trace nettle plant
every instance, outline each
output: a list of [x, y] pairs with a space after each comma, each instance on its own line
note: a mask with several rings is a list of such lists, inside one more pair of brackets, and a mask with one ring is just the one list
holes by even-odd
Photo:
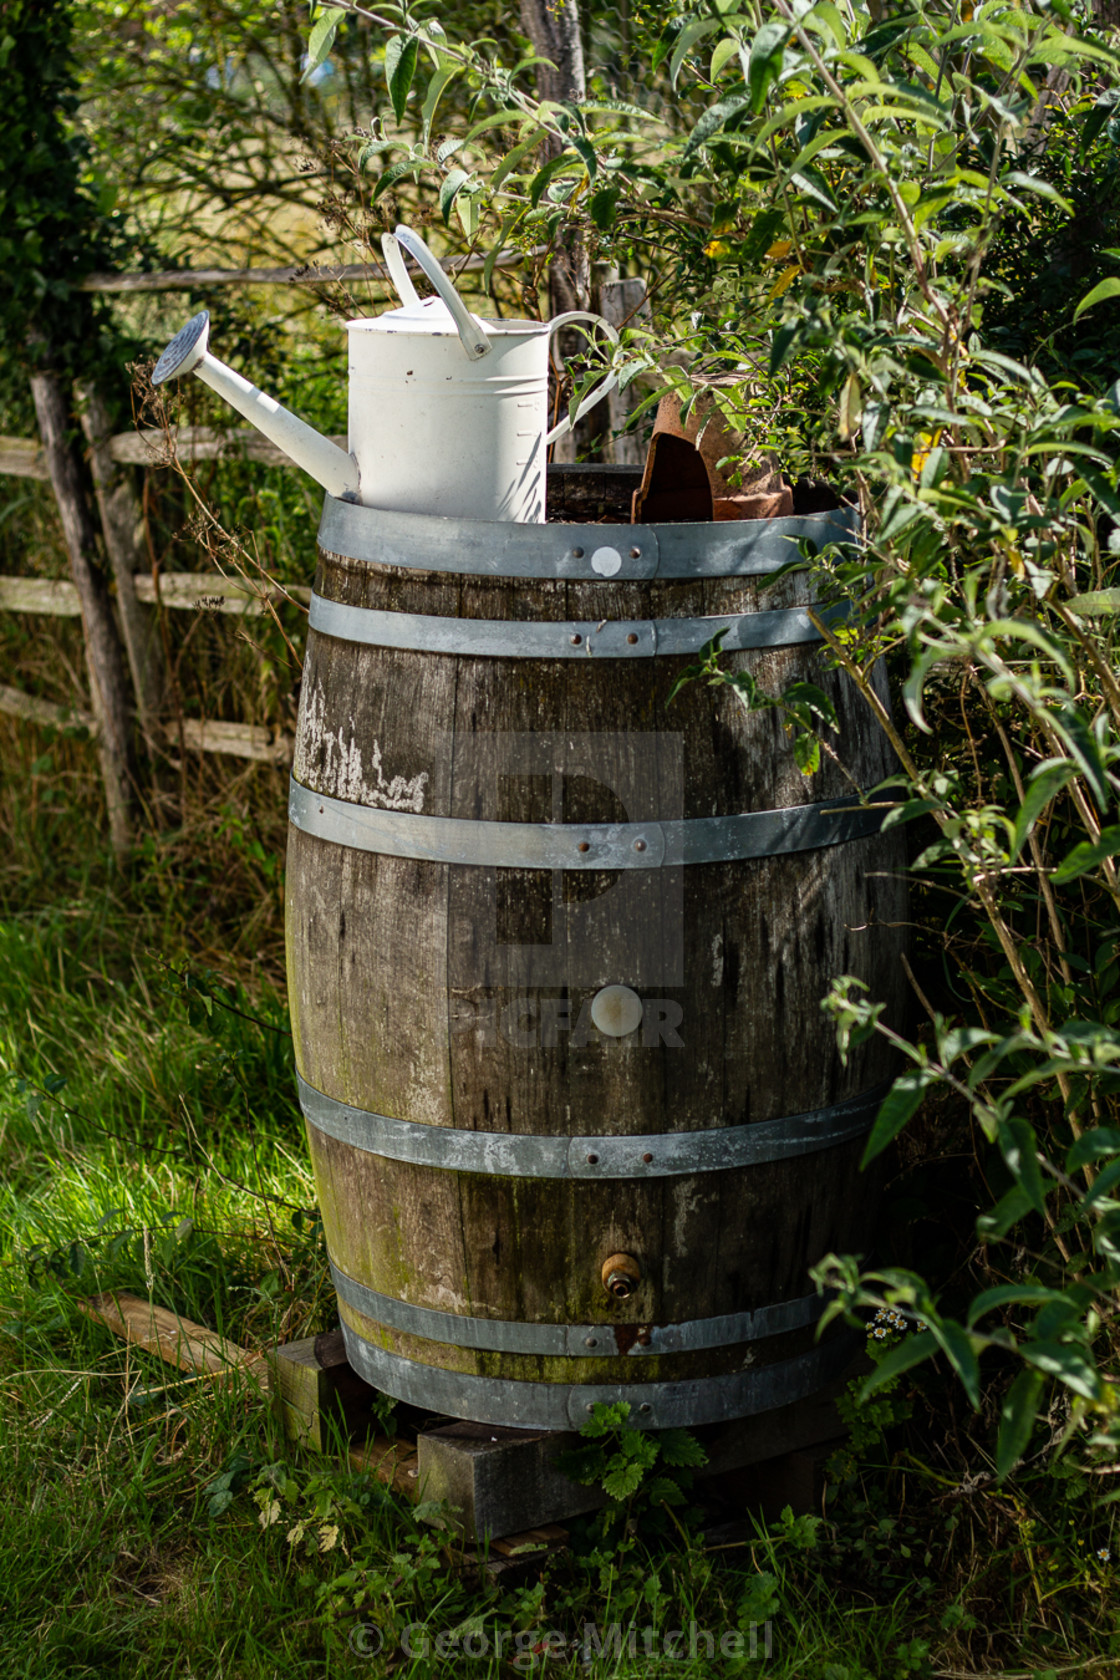
[[[654, 331], [623, 346], [624, 378], [658, 365], [687, 399], [704, 389], [761, 444], [779, 443], [788, 470], [824, 470], [863, 510], [865, 544], [802, 559], [848, 616], [819, 627], [898, 753], [891, 822], [924, 825], [914, 869], [935, 912], [951, 976], [913, 1038], [886, 1026], [883, 1003], [840, 978], [826, 1001], [844, 1049], [876, 1031], [891, 1037], [905, 1065], [867, 1143], [869, 1160], [891, 1143], [935, 1086], [952, 1093], [974, 1121], [984, 1182], [997, 1188], [976, 1222], [995, 1283], [952, 1319], [921, 1277], [901, 1271], [863, 1272], [853, 1257], [829, 1257], [818, 1279], [838, 1292], [827, 1313], [891, 1306], [916, 1326], [878, 1365], [871, 1387], [940, 1352], [977, 1407], [985, 1396], [980, 1360], [1004, 1388], [995, 1466], [1006, 1475], [1025, 1451], [1049, 1383], [1066, 1391], [1069, 1429], [1111, 1455], [1120, 1441], [1111, 1327], [1120, 1270], [1120, 685], [1114, 648], [1120, 602], [1120, 369], [1109, 362], [1120, 301], [1120, 217], [1106, 191], [1091, 225], [1060, 191], [1069, 147], [1105, 183], [1120, 169], [1120, 55], [1114, 35], [1068, 0], [918, 5], [893, 13], [825, 0], [770, 0], [766, 7], [693, 1], [646, 40], [649, 107], [601, 99], [549, 106], [478, 47], [456, 45], [422, 7], [365, 14], [380, 26], [395, 130], [363, 143], [379, 190], [414, 180], [490, 248], [578, 231], [596, 254], [636, 264], [653, 279]], [[744, 705], [784, 705], [792, 728], [842, 751], [810, 697], [751, 695], [738, 686]], [[439, 91], [457, 76], [472, 88], [473, 123], [462, 138], [436, 140]], [[1061, 262], [1090, 248], [1095, 282], [1054, 297]], [[893, 716], [871, 677], [885, 655], [902, 694]], [[1037, 290], [1045, 284], [1048, 344], [1031, 341]], [[323, 12], [312, 53], [324, 46], [348, 6]], [[694, 677], [727, 681], [715, 650]], [[819, 755], [802, 746], [798, 760], [811, 778]], [[985, 311], [1000, 323], [993, 343], [985, 335]]]

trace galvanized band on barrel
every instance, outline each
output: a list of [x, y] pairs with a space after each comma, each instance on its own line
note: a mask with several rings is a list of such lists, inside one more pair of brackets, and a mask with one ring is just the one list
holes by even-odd
[[550, 870], [649, 869], [724, 862], [812, 850], [870, 836], [879, 831], [888, 804], [864, 804], [855, 797], [773, 810], [669, 821], [610, 824], [531, 824], [432, 816], [365, 806], [318, 793], [291, 779], [288, 817], [295, 828], [316, 838], [353, 849], [436, 862], [487, 867]]
[[641, 1326], [643, 1340], [637, 1340], [638, 1325], [609, 1323], [574, 1325], [531, 1323], [473, 1317], [423, 1307], [375, 1292], [330, 1263], [336, 1293], [360, 1314], [394, 1330], [462, 1348], [533, 1355], [579, 1358], [638, 1357], [681, 1353], [744, 1343], [796, 1330], [816, 1322], [825, 1308], [824, 1296], [812, 1295], [743, 1312], [678, 1323]]
[[450, 1171], [517, 1177], [597, 1181], [607, 1179], [636, 1180], [730, 1170], [815, 1153], [858, 1137], [869, 1129], [889, 1088], [886, 1084], [826, 1108], [744, 1125], [658, 1134], [550, 1136], [470, 1130], [399, 1120], [346, 1104], [315, 1089], [297, 1074], [301, 1108], [310, 1125], [340, 1142], [373, 1154]]
[[[805, 607], [746, 614], [651, 620], [593, 621], [520, 621], [441, 617], [357, 607], [312, 594], [309, 623], [312, 630], [349, 643], [471, 657], [552, 659], [639, 658], [697, 653], [720, 632], [722, 652], [820, 642], [822, 638]], [[844, 607], [817, 608], [826, 623], [844, 615]]]
[[325, 552], [370, 564], [464, 575], [567, 579], [595, 582], [769, 575], [796, 560], [803, 540], [819, 550], [830, 544], [857, 542], [861, 526], [855, 508], [761, 521], [630, 526], [486, 522], [368, 508], [326, 495], [318, 540]]
[[349, 1364], [370, 1384], [407, 1403], [490, 1424], [545, 1430], [581, 1429], [595, 1405], [629, 1403], [631, 1424], [644, 1428], [692, 1427], [763, 1413], [801, 1400], [841, 1374], [862, 1341], [858, 1333], [842, 1333], [793, 1358], [728, 1374], [673, 1382], [566, 1385], [478, 1376], [419, 1363], [369, 1343], [348, 1324], [344, 1312], [342, 1326]]

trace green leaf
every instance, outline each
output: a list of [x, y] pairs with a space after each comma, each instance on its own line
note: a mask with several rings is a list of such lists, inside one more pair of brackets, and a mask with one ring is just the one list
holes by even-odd
[[1003, 1481], [1010, 1473], [1026, 1451], [1037, 1415], [1038, 1403], [1046, 1380], [1040, 1371], [1025, 1369], [1017, 1376], [1004, 1400], [1001, 1410], [996, 1453], [996, 1466], [997, 1480]]
[[747, 79], [752, 110], [758, 112], [762, 107], [770, 88], [780, 78], [785, 47], [790, 32], [784, 23], [768, 22], [761, 27], [751, 44]]
[[811, 733], [798, 732], [794, 735], [792, 744], [795, 761], [800, 772], [807, 776], [815, 774], [820, 769], [821, 751], [819, 739]]
[[373, 160], [395, 149], [402, 149], [403, 141], [399, 139], [371, 139], [363, 144], [357, 155], [357, 167], [359, 171], [364, 170], [367, 164]]
[[794, 171], [787, 177], [789, 184], [795, 186], [801, 194], [831, 214], [836, 214], [837, 208], [825, 177], [817, 169], [806, 168]]
[[535, 209], [546, 189], [561, 170], [570, 169], [577, 160], [573, 152], [566, 150], [550, 160], [536, 173], [530, 186], [529, 194], [531, 204]]
[[631, 1460], [626, 1462], [613, 1461], [612, 1468], [603, 1476], [602, 1487], [611, 1499], [620, 1500], [629, 1498], [639, 1487], [645, 1474], [645, 1467], [639, 1462]]
[[1120, 589], [1114, 588], [1104, 590], [1089, 592], [1072, 597], [1065, 604], [1068, 610], [1080, 616], [1099, 616], [1112, 615], [1120, 611]]
[[931, 1332], [960, 1378], [968, 1398], [975, 1411], [980, 1409], [979, 1365], [975, 1349], [967, 1331], [953, 1320], [944, 1320], [939, 1324], [931, 1326]]
[[863, 1383], [859, 1396], [861, 1404], [874, 1392], [889, 1383], [907, 1370], [936, 1355], [938, 1345], [936, 1339], [929, 1330], [906, 1336], [903, 1341], [889, 1351]]
[[1033, 1129], [1025, 1120], [1013, 1119], [1008, 1121], [1000, 1120], [997, 1125], [997, 1139], [1005, 1161], [1035, 1212], [1045, 1214], [1045, 1193], [1037, 1157], [1037, 1146]]
[[1068, 1343], [1027, 1341], [1021, 1344], [1020, 1352], [1023, 1359], [1038, 1370], [1055, 1377], [1074, 1392], [1093, 1402], [1100, 1397], [1102, 1385], [1100, 1376], [1094, 1363], [1081, 1349]]
[[619, 188], [609, 187], [600, 189], [591, 195], [588, 206], [593, 223], [601, 232], [609, 232], [614, 223], [616, 208], [621, 194]]
[[682, 156], [687, 158], [722, 128], [729, 117], [734, 116], [750, 102], [750, 94], [744, 90], [726, 96], [702, 114], [688, 138]]
[[[1077, 761], [1101, 811], [1107, 810], [1111, 800], [1111, 789], [1106, 765], [1099, 741], [1078, 707], [1066, 704], [1053, 717], [1053, 723], [1070, 756]], [[1066, 679], [1072, 688], [1075, 681], [1071, 672]]]
[[1103, 1169], [1096, 1178], [1092, 1186], [1083, 1196], [1081, 1206], [1084, 1211], [1091, 1210], [1103, 1201], [1110, 1198], [1112, 1192], [1120, 1182], [1120, 1161], [1114, 1160], [1111, 1164]]
[[1043, 1306], [1066, 1301], [1066, 1297], [1062, 1292], [1038, 1286], [1018, 1285], [997, 1285], [980, 1293], [971, 1303], [967, 1321], [970, 1328], [974, 1327], [986, 1313], [1002, 1306], [1011, 1305]]
[[993, 1209], [977, 1218], [977, 1232], [983, 1238], [1000, 1238], [1031, 1210], [1030, 1200], [1020, 1185], [1015, 1185], [1003, 1196]]
[[1097, 284], [1080, 302], [1074, 312], [1074, 322], [1087, 310], [1108, 299], [1120, 296], [1120, 278], [1109, 277]]
[[794, 352], [801, 336], [802, 328], [800, 321], [784, 322], [774, 333], [771, 344], [769, 371], [771, 375], [776, 374]]
[[883, 830], [899, 826], [935, 811], [943, 809], [943, 802], [935, 799], [914, 798], [888, 809], [882, 824]]
[[583, 160], [588, 174], [589, 183], [594, 183], [598, 170], [598, 159], [594, 146], [591, 141], [574, 133], [570, 138], [570, 143]]
[[918, 1108], [926, 1090], [936, 1077], [932, 1070], [919, 1068], [902, 1073], [895, 1082], [880, 1108], [859, 1165], [862, 1170], [884, 1150], [906, 1125]]
[[379, 176], [372, 193], [372, 198], [375, 202], [383, 193], [407, 176], [417, 177], [422, 169], [421, 163], [414, 159], [400, 161], [390, 166]]
[[1115, 115], [1120, 101], [1120, 89], [1108, 87], [1098, 98], [1086, 116], [1082, 128], [1081, 144], [1083, 155], [1100, 132]]
[[707, 36], [716, 32], [724, 26], [719, 18], [700, 20], [693, 19], [684, 25], [673, 49], [670, 61], [670, 80], [675, 89], [680, 70], [687, 55], [696, 44]]
[[700, 1467], [707, 1463], [708, 1455], [703, 1446], [689, 1431], [682, 1429], [670, 1429], [659, 1433], [658, 1440], [662, 1459], [665, 1464], [674, 1467]]
[[462, 71], [459, 65], [444, 65], [434, 72], [429, 80], [422, 107], [422, 126], [425, 143], [430, 139], [437, 108], [443, 93], [449, 84]]
[[1108, 858], [1120, 853], [1120, 827], [1110, 827], [1102, 831], [1098, 840], [1091, 842], [1082, 842], [1073, 848], [1054, 871], [1051, 878], [1056, 884], [1062, 884], [1084, 875], [1097, 864]]
[[450, 171], [441, 184], [439, 195], [439, 207], [445, 225], [449, 224], [450, 213], [458, 193], [470, 177], [468, 172], [460, 167]]
[[1120, 1153], [1120, 1128], [1097, 1128], [1086, 1132], [1073, 1143], [1067, 1155], [1067, 1171], [1071, 1173], [1088, 1163], [1108, 1155]]
[[301, 80], [305, 82], [321, 65], [329, 55], [338, 28], [343, 18], [347, 15], [345, 9], [330, 7], [325, 9], [312, 28], [308, 42], [307, 63]]
[[848, 375], [841, 391], [838, 412], [838, 436], [842, 442], [849, 442], [860, 428], [862, 412], [862, 392], [858, 377], [854, 371]]
[[496, 191], [502, 184], [519, 166], [522, 161], [540, 146], [546, 132], [543, 128], [536, 128], [531, 133], [509, 152], [494, 171], [490, 183], [492, 190]]
[[737, 54], [739, 44], [735, 38], [726, 37], [715, 46], [712, 54], [709, 71], [709, 79], [714, 83], [729, 60]]
[[686, 1503], [687, 1496], [678, 1483], [666, 1476], [657, 1476], [648, 1482], [644, 1490], [644, 1497], [652, 1504], [664, 1503], [674, 1507]]
[[390, 37], [385, 47], [385, 73], [391, 101], [398, 123], [403, 120], [417, 64], [419, 49], [418, 37], [413, 35], [408, 37], [396, 36]]
[[1043, 811], [1076, 774], [1076, 766], [1071, 762], [1051, 762], [1040, 766], [1033, 772], [1028, 783], [1023, 802], [1015, 816], [1010, 856], [1012, 864], [1016, 861], [1034, 825]]

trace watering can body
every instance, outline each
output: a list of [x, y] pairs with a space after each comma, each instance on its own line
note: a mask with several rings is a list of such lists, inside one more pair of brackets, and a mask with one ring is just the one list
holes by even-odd
[[[548, 323], [525, 320], [479, 320], [467, 311], [435, 258], [412, 231], [401, 227], [382, 241], [387, 263], [403, 305], [378, 317], [348, 321], [349, 398], [348, 453], [337, 447], [208, 353], [206, 312], [194, 318], [170, 344], [153, 372], [153, 383], [193, 370], [335, 496], [382, 509], [493, 521], [544, 522], [547, 444], [570, 428], [569, 416], [548, 428], [548, 374], [552, 334], [576, 321], [593, 323], [617, 344], [615, 329], [587, 311], [569, 312]], [[400, 254], [403, 246], [436, 286], [437, 297], [420, 300]], [[616, 380], [610, 374], [578, 407], [576, 419], [608, 393]]]
[[468, 362], [456, 331], [435, 316], [443, 330], [388, 331], [383, 324], [394, 317], [349, 322], [349, 446], [359, 468], [359, 500], [366, 506], [485, 520], [533, 523], [544, 521], [548, 387], [549, 328], [527, 321], [487, 323], [488, 355]]

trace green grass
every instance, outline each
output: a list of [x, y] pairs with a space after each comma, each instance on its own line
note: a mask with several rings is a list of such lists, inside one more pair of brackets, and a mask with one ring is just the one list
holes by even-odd
[[[572, 1552], [508, 1588], [470, 1571], [449, 1537], [370, 1478], [290, 1448], [255, 1385], [190, 1382], [81, 1314], [77, 1299], [110, 1287], [131, 1290], [259, 1349], [333, 1323], [333, 1307], [297, 1107], [284, 1001], [253, 954], [230, 954], [226, 973], [213, 972], [230, 900], [215, 893], [217, 920], [204, 919], [205, 876], [195, 859], [176, 893], [177, 841], [119, 886], [94, 858], [59, 866], [52, 888], [7, 895], [0, 923], [0, 1585], [5, 1676], [50, 1680], [91, 1676], [272, 1680], [277, 1675], [505, 1676], [524, 1672], [602, 1676], [762, 1674], [795, 1680], [897, 1680], [942, 1674], [1116, 1672], [1120, 1602], [1110, 1571], [1085, 1553], [1110, 1534], [1111, 1507], [1095, 1506], [1082, 1478], [1048, 1476], [1018, 1489], [960, 1488], [969, 1459], [950, 1444], [956, 1415], [936, 1441], [920, 1439], [947, 1415], [944, 1395], [915, 1391], [867, 1421], [857, 1469], [831, 1489], [825, 1523], [791, 1519], [714, 1549], [675, 1513], [633, 1511], [605, 1536], [594, 1519], [572, 1524]], [[720, 1656], [720, 1640], [740, 1634], [742, 1656]], [[386, 1644], [370, 1654], [367, 1623]]]

